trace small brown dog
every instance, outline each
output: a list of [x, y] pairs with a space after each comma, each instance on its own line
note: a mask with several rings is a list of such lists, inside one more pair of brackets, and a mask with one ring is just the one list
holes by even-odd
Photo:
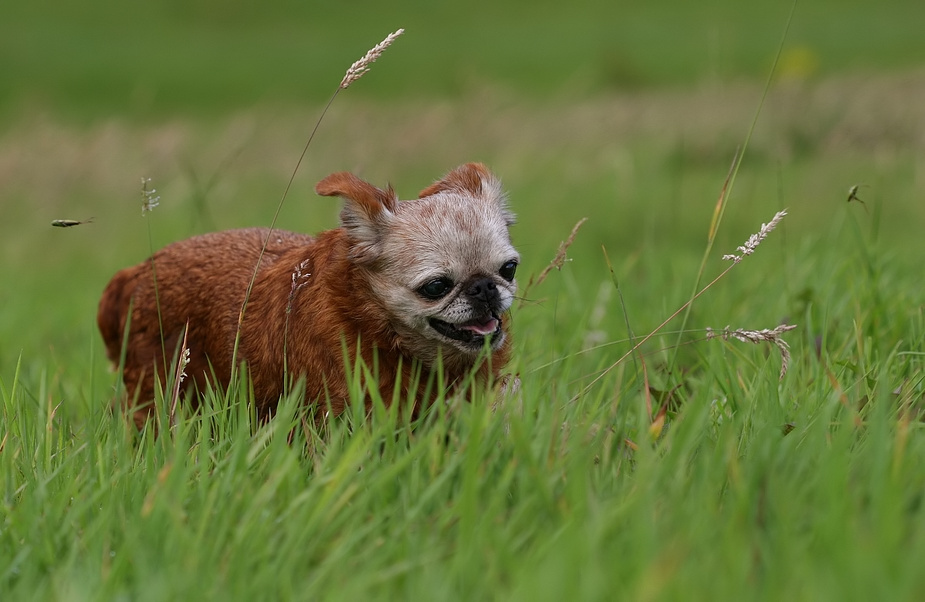
[[[284, 391], [287, 376], [305, 379], [306, 401], [340, 414], [349, 398], [344, 349], [353, 365], [359, 355], [370, 369], [376, 367], [381, 398], [389, 404], [397, 387], [400, 400], [414, 399], [415, 411], [429, 402], [420, 391], [409, 391], [415, 370], [421, 370], [421, 390], [439, 364], [451, 393], [471, 373], [482, 384], [497, 376], [510, 355], [506, 315], [516, 293], [515, 271], [520, 260], [507, 231], [514, 220], [498, 181], [482, 164], [464, 164], [421, 192], [418, 200], [400, 201], [390, 187], [383, 191], [347, 172], [331, 174], [316, 185], [317, 194], [344, 198], [340, 227], [313, 236], [254, 228], [211, 233], [172, 243], [141, 264], [119, 271], [104, 290], [97, 317], [109, 359], [118, 365], [124, 353], [123, 377], [127, 390], [127, 404], [140, 403], [133, 416], [140, 428], [151, 414], [157, 377], [163, 387], [166, 368], [184, 335], [190, 354], [183, 386], [229, 385], [241, 309], [262, 248], [270, 235], [244, 314], [236, 359], [246, 361], [260, 416], [270, 416]], [[129, 330], [124, 332], [131, 307]]]

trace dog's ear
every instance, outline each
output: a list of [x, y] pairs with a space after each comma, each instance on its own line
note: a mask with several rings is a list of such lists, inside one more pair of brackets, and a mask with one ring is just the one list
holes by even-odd
[[341, 224], [354, 244], [351, 251], [351, 256], [362, 263], [374, 260], [379, 255], [382, 236], [397, 207], [398, 199], [391, 185], [384, 191], [348, 172], [340, 172], [329, 175], [319, 182], [314, 189], [321, 196], [339, 196], [346, 201], [340, 216]]
[[514, 224], [514, 215], [508, 211], [507, 198], [502, 189], [500, 180], [482, 163], [467, 163], [451, 171], [443, 178], [421, 191], [419, 198], [425, 197], [441, 193], [454, 192], [473, 197], [494, 204], [504, 213], [508, 225]]

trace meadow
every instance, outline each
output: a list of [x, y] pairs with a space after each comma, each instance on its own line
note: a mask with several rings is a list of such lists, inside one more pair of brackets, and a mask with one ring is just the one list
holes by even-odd
[[[380, 4], [164, 2], [137, 7], [99, 0], [78, 6], [51, 0], [0, 8], [0, 566], [0, 600], [237, 599], [774, 600], [921, 599], [925, 592], [925, 433], [922, 426], [925, 313], [921, 260], [925, 253], [925, 53], [918, 2], [817, 1], [791, 6], [773, 2], [639, 3], [468, 3], [465, 7], [408, 1]], [[322, 121], [285, 199], [277, 227], [308, 232], [336, 226], [340, 201], [315, 196], [313, 184], [332, 171], [351, 170], [408, 198], [458, 163], [483, 160], [502, 178], [517, 216], [520, 300], [511, 314], [519, 391], [503, 400], [448, 401], [411, 424], [381, 406], [345, 415], [320, 433], [305, 427], [295, 394], [269, 424], [254, 425], [247, 411], [247, 383], [208, 399], [199, 413], [183, 412], [169, 437], [136, 432], [111, 405], [119, 377], [110, 371], [95, 324], [96, 302], [111, 274], [171, 241], [210, 230], [269, 224], [310, 133], [348, 65], [399, 26], [407, 30], [361, 80], [339, 94]], [[712, 336], [725, 328], [758, 331], [783, 325], [789, 361], [783, 377], [780, 346]], [[739, 264], [723, 261], [782, 209], [788, 216]], [[142, 217], [141, 178], [151, 178], [161, 205]], [[729, 271], [669, 323], [659, 326], [730, 265]], [[583, 217], [562, 261], [537, 282]], [[68, 228], [51, 227], [57, 218], [89, 222]]]

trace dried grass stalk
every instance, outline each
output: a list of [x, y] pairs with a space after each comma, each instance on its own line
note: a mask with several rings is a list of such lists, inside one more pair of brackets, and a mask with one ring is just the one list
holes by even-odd
[[[325, 115], [340, 91], [347, 88], [369, 70], [370, 65], [381, 56], [385, 49], [393, 43], [396, 38], [404, 33], [404, 29], [400, 29], [389, 35], [381, 42], [368, 51], [362, 58], [351, 65], [348, 69], [338, 88], [334, 92], [322, 112], [306, 142], [281, 197], [268, 230], [250, 281], [245, 292], [244, 300], [239, 313], [237, 328], [232, 355], [232, 376], [237, 365], [238, 350], [245, 312], [262, 260], [274, 230], [283, 205], [301, 164]], [[294, 278], [293, 288], [290, 294], [290, 305], [298, 288]]]
[[148, 187], [151, 182], [151, 178], [142, 177], [141, 180], [142, 191], [141, 189], [142, 201], [142, 216], [146, 216], [150, 212], [159, 205], [160, 196], [156, 194], [156, 189]]
[[777, 346], [781, 353], [782, 363], [779, 377], [782, 381], [788, 370], [790, 361], [789, 345], [782, 337], [783, 333], [795, 329], [795, 325], [782, 324], [772, 329], [764, 329], [759, 331], [743, 329], [731, 330], [728, 326], [719, 331], [707, 327], [707, 340], [719, 338], [727, 341], [731, 338], [744, 342], [759, 344], [763, 342], [770, 342]]
[[377, 60], [383, 53], [398, 37], [404, 33], [404, 29], [400, 29], [388, 35], [382, 42], [381, 42], [368, 51], [362, 58], [352, 64], [348, 69], [340, 85], [340, 89], [345, 89], [367, 72], [371, 64]]
[[560, 270], [567, 259], [567, 252], [569, 248], [573, 243], [579, 230], [588, 218], [581, 218], [575, 225], [567, 239], [561, 242], [556, 255], [550, 263], [541, 272], [536, 278], [531, 277], [524, 289], [521, 304], [527, 297], [527, 292], [535, 285], [540, 285], [546, 278], [553, 269]]
[[542, 283], [552, 269], [560, 270], [567, 258], [567, 252], [569, 248], [573, 243], [576, 236], [579, 230], [588, 218], [582, 218], [576, 223], [567, 239], [561, 242], [556, 255], [550, 264], [540, 273], [535, 282], [536, 286]]
[[307, 259], [297, 265], [291, 275], [292, 282], [286, 310], [287, 314], [291, 313], [292, 305], [295, 297], [299, 290], [308, 284], [308, 280], [312, 274], [305, 271], [310, 263], [310, 259]]
[[745, 256], [753, 254], [756, 248], [779, 223], [787, 214], [786, 210], [777, 212], [770, 222], [766, 224], [763, 223], [759, 232], [753, 235], [741, 246], [736, 248], [742, 255], [728, 254], [723, 256], [722, 259], [736, 263], [740, 263]]

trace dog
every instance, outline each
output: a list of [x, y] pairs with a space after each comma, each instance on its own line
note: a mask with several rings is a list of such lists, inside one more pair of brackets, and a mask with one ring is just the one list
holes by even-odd
[[471, 163], [458, 167], [422, 191], [417, 199], [400, 201], [390, 185], [385, 191], [347, 172], [333, 173], [315, 186], [317, 194], [343, 198], [340, 227], [313, 235], [250, 227], [207, 234], [169, 244], [142, 263], [117, 272], [103, 292], [96, 317], [109, 359], [121, 369], [126, 390], [124, 403], [140, 429], [153, 413], [156, 381], [163, 387], [183, 340], [189, 355], [181, 390], [229, 385], [234, 363], [245, 361], [258, 416], [271, 417], [288, 384], [303, 378], [306, 403], [314, 403], [316, 420], [321, 412], [342, 413], [350, 400], [349, 371], [359, 360], [376, 373], [374, 384], [386, 405], [394, 399], [409, 403], [415, 414], [434, 399], [436, 382], [445, 383], [445, 394], [454, 394], [470, 380], [482, 385], [497, 381], [510, 355], [509, 313], [517, 288], [515, 275], [520, 259], [508, 231], [514, 220], [499, 180], [483, 164]]

